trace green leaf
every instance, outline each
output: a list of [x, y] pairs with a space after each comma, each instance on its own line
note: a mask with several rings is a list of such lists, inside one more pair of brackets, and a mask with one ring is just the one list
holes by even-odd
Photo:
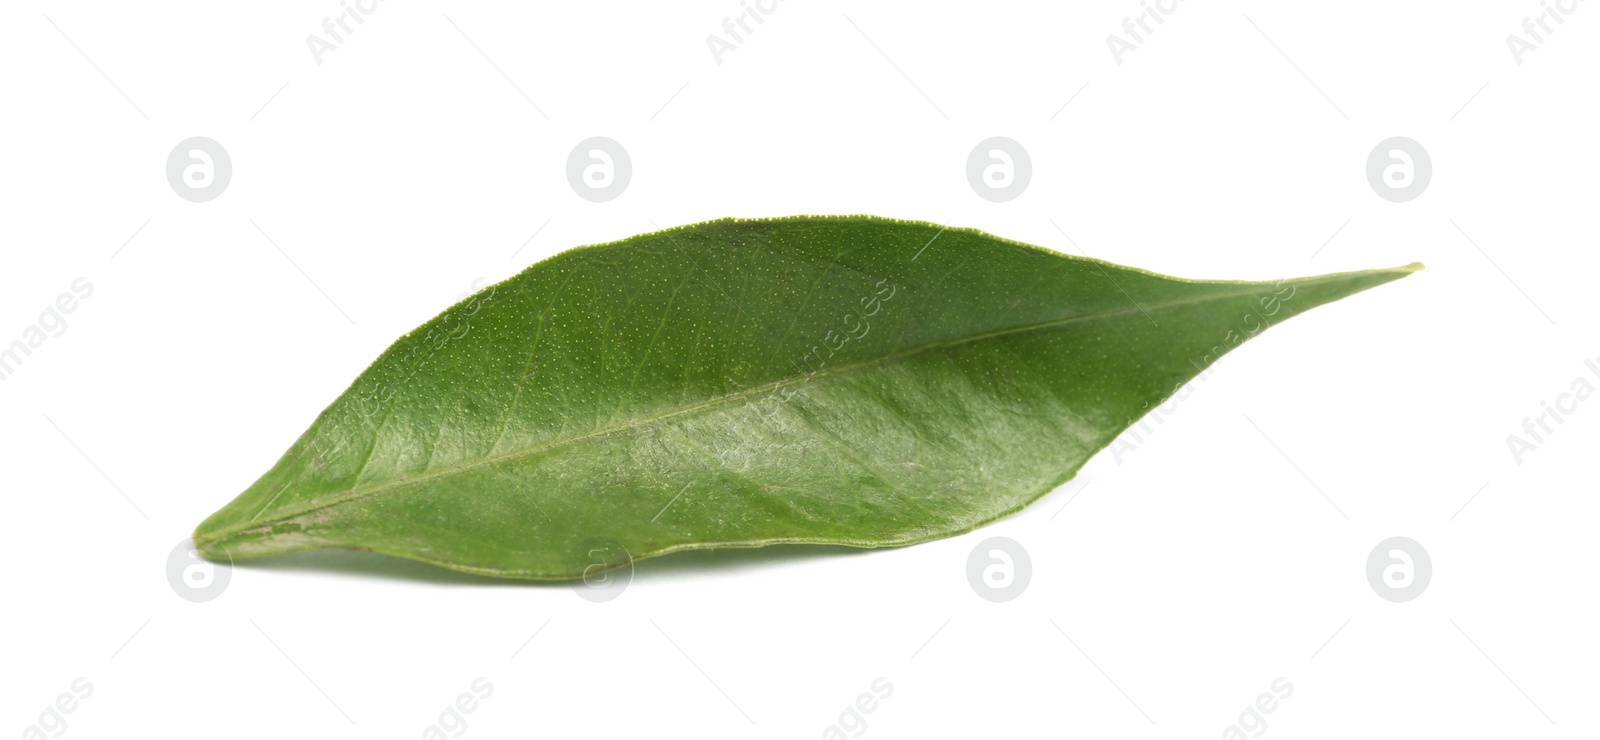
[[370, 550], [492, 576], [544, 579], [578, 578], [601, 551], [608, 567], [684, 549], [814, 542], [865, 547], [905, 545], [962, 533], [1020, 509], [1070, 478], [1092, 455], [1224, 353], [1282, 319], [1417, 271], [1421, 265], [1271, 282], [1194, 281], [1067, 255], [969, 230], [872, 217], [800, 217], [708, 222], [564, 252], [463, 301], [395, 342], [330, 405], [267, 473], [195, 530], [194, 543], [209, 558], [237, 558], [325, 547]]

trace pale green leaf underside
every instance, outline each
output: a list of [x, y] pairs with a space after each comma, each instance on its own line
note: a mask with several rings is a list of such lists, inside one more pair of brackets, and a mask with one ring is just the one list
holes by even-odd
[[576, 578], [603, 552], [611, 565], [683, 549], [812, 542], [867, 547], [901, 545], [958, 534], [1019, 509], [1069, 478], [1089, 457], [1223, 353], [1281, 319], [1413, 272], [1421, 265], [1273, 282], [1189, 281], [1061, 254], [970, 230], [870, 217], [801, 217], [710, 222], [567, 251], [468, 299], [398, 340], [327, 409], [269, 472], [196, 529], [195, 542], [209, 556], [234, 558], [323, 547], [372, 550], [480, 574], [527, 578]]

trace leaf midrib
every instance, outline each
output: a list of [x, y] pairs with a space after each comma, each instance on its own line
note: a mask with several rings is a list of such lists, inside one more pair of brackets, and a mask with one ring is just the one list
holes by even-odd
[[[248, 530], [265, 527], [294, 518], [315, 510], [333, 507], [369, 497], [390, 489], [424, 482], [526, 456], [539, 454], [547, 451], [692, 413], [823, 377], [896, 361], [913, 355], [1009, 335], [1057, 328], [1073, 324], [1134, 314], [1143, 311], [1159, 311], [1176, 307], [1250, 295], [1276, 283], [1261, 282], [1244, 289], [1141, 307], [1136, 301], [1132, 307], [995, 329], [962, 337], [926, 343], [876, 357], [844, 364], [802, 375], [791, 376], [692, 405], [598, 429], [563, 439], [458, 464], [420, 475], [396, 478], [368, 487], [353, 487], [332, 497], [278, 513], [266, 520], [253, 519], [242, 524], [218, 530], [208, 539], [212, 541]], [[1351, 273], [1339, 273], [1289, 281], [1296, 285], [1349, 277]]]

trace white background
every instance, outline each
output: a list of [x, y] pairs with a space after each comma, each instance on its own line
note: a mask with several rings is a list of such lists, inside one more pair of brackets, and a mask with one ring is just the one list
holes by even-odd
[[[1583, 361], [1600, 355], [1595, 289], [1597, 9], [1583, 3], [1518, 64], [1506, 43], [1538, 3], [1183, 3], [1119, 65], [1106, 45], [1139, 3], [858, 4], [786, 1], [717, 65], [706, 43], [740, 2], [515, 4], [384, 2], [318, 65], [305, 40], [342, 7], [325, 1], [263, 4], [7, 3], [0, 29], [3, 115], [0, 344], [19, 339], [79, 276], [95, 290], [0, 386], [5, 521], [4, 733], [23, 735], [79, 676], [94, 688], [65, 719], [64, 736], [419, 737], [480, 676], [495, 688], [467, 719], [463, 737], [821, 737], [879, 676], [895, 690], [848, 737], [1220, 737], [1281, 676], [1295, 691], [1245, 734], [1275, 737], [1577, 737], [1596, 733], [1595, 478], [1600, 402], [1584, 402], [1518, 465], [1506, 440], [1579, 378], [1600, 386]], [[567, 248], [715, 217], [866, 213], [952, 224], [1181, 276], [1260, 279], [1426, 262], [1428, 270], [1300, 317], [1229, 355], [1128, 454], [1105, 454], [1028, 510], [969, 535], [893, 551], [677, 555], [643, 562], [619, 599], [591, 604], [566, 587], [489, 581], [373, 555], [293, 556], [234, 567], [225, 594], [205, 604], [179, 599], [164, 576], [169, 552], [199, 521], [251, 483], [384, 347], [467, 292]], [[591, 204], [567, 185], [567, 153], [589, 136], [611, 136], [631, 152], [634, 178], [619, 199]], [[1433, 581], [1413, 602], [1380, 600], [1364, 575], [1368, 552], [1389, 536], [1413, 537], [1432, 555]], [[963, 169], [975, 143], [1010, 136], [1030, 152], [1034, 179], [1019, 199], [996, 204], [975, 196]], [[210, 203], [180, 200], [163, 172], [173, 146], [192, 135], [218, 140], [233, 158], [232, 183]], [[1406, 204], [1379, 199], [1364, 176], [1368, 152], [1391, 135], [1416, 139], [1433, 159], [1432, 183]], [[965, 577], [969, 552], [995, 534], [1027, 547], [1034, 575], [1022, 597], [1000, 605], [977, 598]]]

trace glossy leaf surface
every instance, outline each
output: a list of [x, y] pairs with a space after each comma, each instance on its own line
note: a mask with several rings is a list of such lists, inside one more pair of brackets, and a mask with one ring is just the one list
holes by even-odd
[[1421, 265], [1269, 282], [1192, 281], [1065, 255], [970, 230], [870, 217], [801, 217], [788, 219], [715, 221], [564, 252], [469, 298], [395, 342], [331, 404], [268, 472], [195, 530], [195, 543], [210, 558], [235, 558], [323, 547], [366, 549], [496, 577], [577, 578], [604, 551], [608, 566], [688, 548], [824, 543], [868, 547], [902, 545], [958, 534], [1018, 510], [1071, 477], [1098, 450], [1232, 347], [1293, 315], [1414, 272]]

